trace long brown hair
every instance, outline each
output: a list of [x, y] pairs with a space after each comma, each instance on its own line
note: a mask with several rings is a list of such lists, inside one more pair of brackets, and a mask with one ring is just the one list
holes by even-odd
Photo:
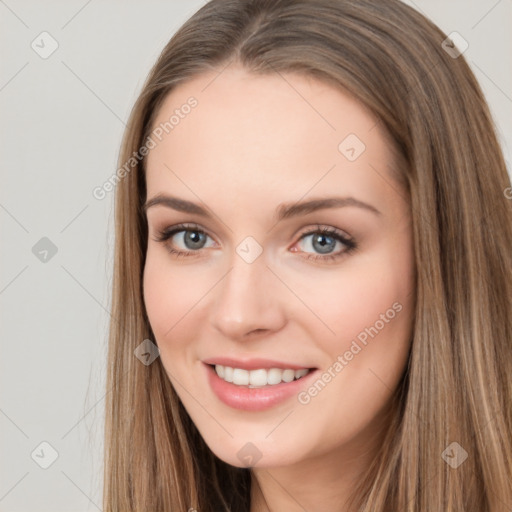
[[[409, 362], [396, 396], [396, 413], [381, 452], [354, 493], [359, 512], [429, 512], [435, 511], [498, 512], [512, 507], [512, 202], [504, 196], [510, 181], [489, 110], [481, 90], [464, 58], [446, 52], [445, 34], [421, 14], [397, 0], [211, 0], [195, 14], [171, 38], [150, 73], [130, 116], [119, 160], [125, 171], [119, 174], [115, 194], [115, 242], [112, 311], [109, 339], [105, 440], [104, 512], [183, 511], [195, 509], [201, 512], [249, 511], [251, 470], [232, 467], [216, 457], [205, 444], [174, 391], [159, 359], [146, 367], [133, 354], [142, 341], [153, 337], [143, 303], [142, 279], [147, 243], [147, 223], [142, 207], [146, 199], [144, 157], [125, 165], [144, 145], [163, 100], [176, 85], [207, 70], [219, 70], [233, 61], [254, 74], [298, 72], [329, 82], [357, 98], [381, 120], [406, 164], [399, 177], [410, 195], [417, 276], [415, 321]], [[468, 456], [457, 468], [447, 462], [455, 450]]]

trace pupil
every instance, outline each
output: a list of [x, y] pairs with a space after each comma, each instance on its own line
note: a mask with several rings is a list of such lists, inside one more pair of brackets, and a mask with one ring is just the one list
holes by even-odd
[[190, 248], [197, 248], [196, 245], [201, 245], [203, 234], [194, 231], [190, 231], [186, 233], [185, 240], [186, 245], [189, 245], [189, 242], [192, 247]]
[[[321, 253], [327, 253], [331, 251], [334, 247], [335, 243], [335, 240], [331, 237], [323, 235], [317, 235], [313, 240], [313, 246]], [[330, 238], [331, 242], [332, 243], [326, 243], [325, 240]], [[315, 247], [315, 243], [321, 244], [317, 247]]]

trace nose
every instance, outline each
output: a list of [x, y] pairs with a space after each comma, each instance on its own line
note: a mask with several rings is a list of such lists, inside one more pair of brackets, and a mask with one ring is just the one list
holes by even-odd
[[222, 333], [225, 337], [242, 341], [257, 334], [267, 334], [281, 329], [286, 324], [285, 305], [282, 299], [283, 295], [282, 284], [268, 267], [262, 255], [250, 264], [235, 254], [231, 269], [216, 287], [217, 291], [211, 316], [211, 322], [214, 328]]

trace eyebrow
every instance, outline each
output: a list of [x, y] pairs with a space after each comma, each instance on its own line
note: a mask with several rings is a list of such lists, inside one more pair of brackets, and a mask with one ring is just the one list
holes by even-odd
[[[345, 206], [354, 206], [371, 212], [377, 215], [383, 214], [373, 206], [353, 197], [328, 197], [293, 203], [283, 203], [278, 206], [276, 210], [276, 215], [277, 221], [279, 221], [300, 215], [303, 215], [327, 208], [341, 208]], [[180, 212], [191, 213], [205, 217], [211, 217], [210, 213], [206, 209], [199, 205], [185, 199], [159, 194], [148, 201], [143, 207], [144, 213], [153, 206], [164, 206]]]
[[[336, 208], [352, 206], [367, 210], [377, 215], [383, 215], [378, 209], [369, 204], [352, 197], [330, 197], [314, 199], [293, 203], [282, 203], [277, 207], [275, 216], [278, 222], [295, 216], [304, 215], [314, 212], [321, 209]], [[208, 210], [197, 204], [183, 199], [161, 194], [159, 194], [146, 202], [143, 207], [144, 213], [150, 208], [158, 205], [173, 209], [181, 212], [200, 215], [208, 218], [212, 218]]]

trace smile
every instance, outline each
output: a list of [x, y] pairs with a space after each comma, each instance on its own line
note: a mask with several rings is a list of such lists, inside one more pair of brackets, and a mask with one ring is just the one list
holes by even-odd
[[306, 368], [298, 370], [290, 369], [282, 369], [278, 368], [249, 370], [216, 364], [215, 369], [218, 376], [226, 382], [234, 384], [238, 386], [246, 386], [250, 388], [255, 388], [278, 385], [282, 382], [288, 383], [301, 378], [308, 374], [310, 370]]
[[259, 368], [255, 363], [247, 366], [253, 366], [253, 369], [203, 362], [203, 366], [206, 372], [206, 381], [214, 395], [224, 404], [234, 409], [249, 411], [263, 411], [287, 402], [309, 386], [319, 372], [318, 368], [286, 368], [286, 363], [282, 369], [277, 367]]

